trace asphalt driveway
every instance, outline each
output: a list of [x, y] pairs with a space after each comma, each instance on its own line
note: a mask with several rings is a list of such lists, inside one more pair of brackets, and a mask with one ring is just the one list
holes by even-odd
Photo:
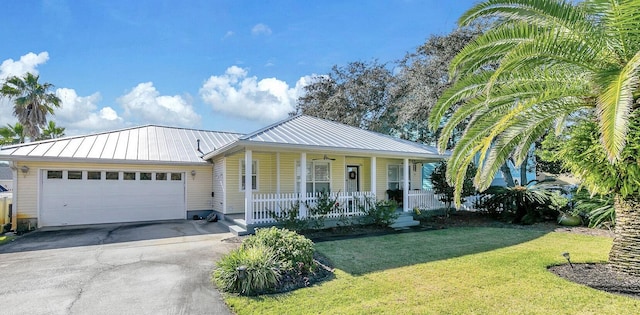
[[222, 223], [208, 223], [201, 221], [172, 221], [159, 223], [108, 225], [77, 227], [61, 230], [48, 230], [32, 232], [11, 243], [0, 246], [0, 305], [2, 314], [231, 314], [219, 294], [209, 281], [209, 275], [216, 259], [238, 245], [224, 240], [232, 236]]

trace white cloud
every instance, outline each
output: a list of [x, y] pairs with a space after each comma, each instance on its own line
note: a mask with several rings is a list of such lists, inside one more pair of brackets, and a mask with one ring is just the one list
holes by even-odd
[[263, 35], [267, 35], [267, 36], [272, 34], [272, 31], [270, 27], [264, 24], [260, 23], [254, 26], [251, 31], [252, 35], [256, 36]]
[[124, 116], [128, 118], [132, 118], [145, 123], [153, 123], [166, 125], [192, 127], [200, 124], [201, 117], [194, 110], [193, 106], [181, 96], [163, 96], [157, 91], [152, 82], [148, 82], [139, 84], [128, 93], [122, 96], [117, 100], [124, 110]]
[[218, 76], [211, 76], [200, 89], [200, 95], [204, 102], [212, 106], [214, 111], [238, 117], [264, 122], [275, 121], [286, 117], [288, 113], [294, 110], [298, 97], [302, 95], [304, 86], [308, 84], [311, 76], [300, 78], [294, 87], [290, 87], [286, 82], [273, 78], [266, 78], [259, 81], [256, 76], [248, 77], [248, 71], [236, 66], [228, 67], [224, 75]]
[[225, 35], [224, 35], [222, 39], [224, 40], [230, 37], [234, 36], [235, 33], [232, 31], [227, 31]]
[[4, 79], [11, 76], [22, 76], [28, 72], [35, 74], [39, 73], [36, 68], [39, 64], [44, 64], [49, 58], [48, 52], [42, 52], [36, 55], [34, 52], [30, 52], [25, 55], [21, 56], [19, 60], [15, 61], [11, 59], [4, 60], [0, 66], [0, 80]]
[[118, 116], [115, 110], [110, 107], [104, 107], [98, 110], [98, 103], [101, 99], [100, 93], [95, 93], [87, 97], [78, 96], [74, 89], [64, 88], [58, 88], [55, 93], [62, 101], [61, 107], [55, 111], [55, 116], [51, 118], [56, 122], [58, 126], [65, 127], [67, 135], [73, 135], [90, 133], [100, 131], [115, 129], [124, 127], [126, 124], [123, 118]]

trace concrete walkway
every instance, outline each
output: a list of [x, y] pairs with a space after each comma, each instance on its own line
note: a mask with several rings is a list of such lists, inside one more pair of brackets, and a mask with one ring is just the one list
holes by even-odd
[[11, 243], [0, 246], [0, 303], [3, 314], [231, 314], [218, 293], [209, 280], [214, 261], [237, 245], [222, 240], [233, 237], [222, 223], [208, 223], [201, 221], [172, 221], [159, 223], [101, 225], [32, 232]]

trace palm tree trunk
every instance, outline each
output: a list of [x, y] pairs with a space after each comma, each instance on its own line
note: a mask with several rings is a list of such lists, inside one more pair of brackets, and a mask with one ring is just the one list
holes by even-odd
[[508, 161], [506, 161], [500, 168], [502, 174], [504, 179], [507, 186], [508, 187], [514, 187], [515, 185], [511, 171], [508, 165]]
[[616, 195], [614, 206], [616, 215], [615, 236], [609, 256], [610, 265], [615, 269], [622, 272], [633, 275], [640, 276], [640, 198], [631, 198], [623, 199]]

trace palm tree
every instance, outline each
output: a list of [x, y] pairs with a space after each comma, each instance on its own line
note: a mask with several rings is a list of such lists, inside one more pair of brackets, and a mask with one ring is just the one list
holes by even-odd
[[50, 120], [46, 126], [47, 127], [42, 130], [42, 133], [38, 140], [54, 139], [62, 137], [65, 135], [65, 128], [63, 127], [58, 127], [55, 122]]
[[0, 127], [0, 136], [2, 136], [2, 139], [0, 139], [0, 144], [11, 144], [24, 143], [25, 139], [24, 128], [20, 123], [16, 123], [13, 126], [9, 124], [4, 127]]
[[0, 95], [10, 98], [14, 101], [14, 114], [20, 123], [24, 126], [26, 134], [32, 139], [38, 138], [41, 129], [45, 126], [47, 120], [46, 115], [54, 113], [54, 108], [60, 106], [61, 101], [55, 94], [48, 92], [54, 86], [49, 83], [39, 84], [39, 76], [27, 73], [22, 77], [15, 76], [7, 78], [0, 90]]
[[[564, 0], [489, 0], [473, 6], [458, 21], [462, 26], [484, 19], [492, 22], [490, 29], [465, 47], [451, 63], [450, 74], [455, 83], [438, 101], [429, 118], [431, 129], [443, 126], [438, 145], [443, 151], [457, 124], [470, 119], [463, 135], [454, 147], [447, 174], [448, 180], [454, 184], [459, 199], [465, 173], [476, 153], [480, 157], [474, 183], [480, 191], [487, 188], [501, 165], [511, 157], [519, 164], [523, 162], [531, 145], [552, 127], [561, 132], [566, 118], [577, 116], [590, 117], [595, 124], [599, 141], [584, 150], [601, 149], [604, 157], [599, 166], [603, 168], [622, 163], [623, 150], [628, 146], [629, 118], [638, 114], [640, 70], [640, 0], [587, 0], [580, 2]], [[611, 265], [630, 273], [640, 274], [640, 224], [640, 211], [630, 211], [640, 208], [640, 189], [631, 189], [607, 182], [598, 182], [586, 173], [582, 173], [584, 183], [589, 189], [616, 195], [617, 234], [610, 256]], [[627, 172], [623, 175], [635, 183], [640, 183], [640, 176]], [[441, 120], [452, 107], [454, 111], [446, 122]], [[636, 244], [630, 249], [622, 249], [622, 244]]]

